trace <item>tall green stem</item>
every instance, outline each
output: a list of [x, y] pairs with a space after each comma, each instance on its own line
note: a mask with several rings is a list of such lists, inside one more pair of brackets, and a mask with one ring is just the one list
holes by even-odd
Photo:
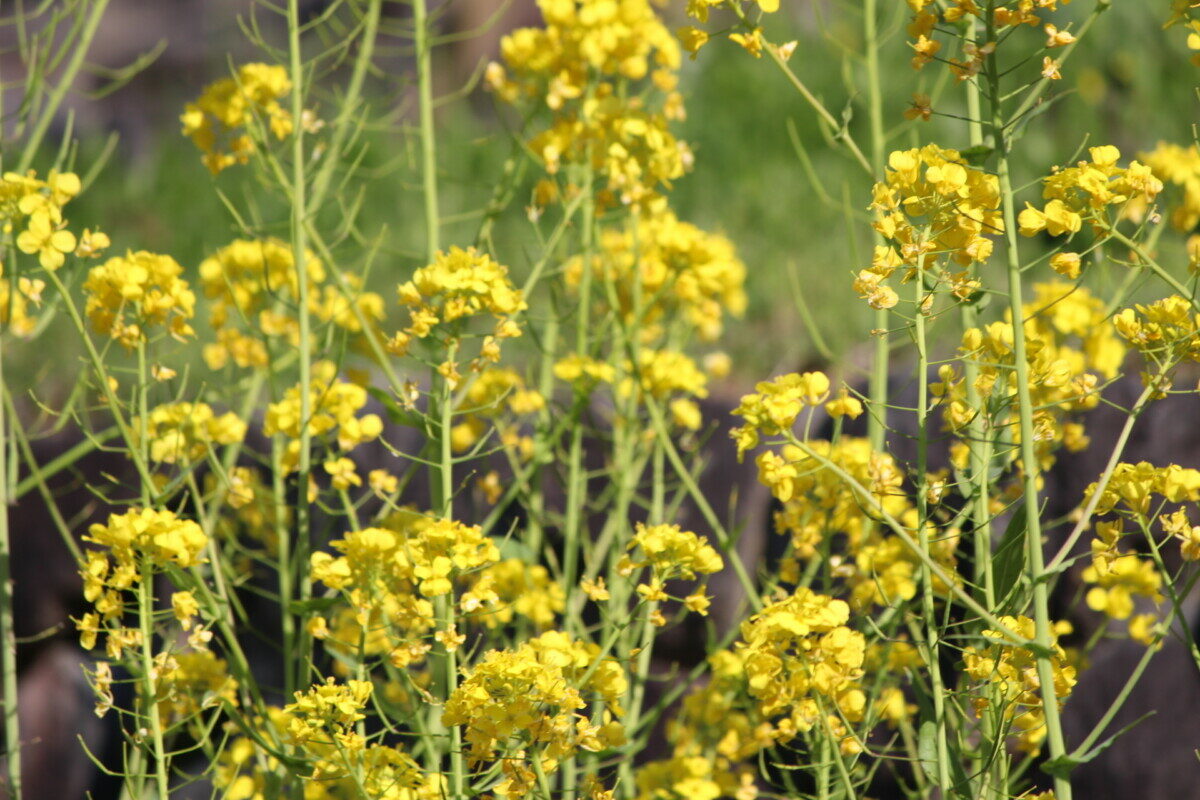
[[[1042, 535], [1038, 494], [1039, 464], [1035, 448], [1034, 413], [1030, 391], [1023, 303], [1022, 277], [1015, 203], [1008, 153], [1009, 144], [1003, 118], [998, 59], [994, 51], [987, 58], [988, 91], [995, 151], [998, 159], [997, 170], [1005, 229], [1009, 299], [1012, 324], [1022, 468], [1024, 475], [1024, 501], [1026, 526], [1026, 569], [1033, 593], [1037, 671], [1051, 759], [1067, 755], [1052, 664], [1052, 636], [1048, 597], [1049, 591], [1042, 550]], [[1061, 773], [1054, 776], [1055, 797], [1059, 800], [1072, 800], [1071, 781]], [[989, 2], [987, 21], [988, 41], [995, 40], [993, 2]]]
[[[881, 76], [879, 65], [878, 9], [876, 0], [864, 0], [863, 10], [865, 59], [867, 79], [868, 114], [870, 129], [871, 174], [876, 181], [882, 178], [885, 160], [886, 138], [883, 121]], [[887, 426], [888, 381], [890, 356], [890, 344], [887, 332], [890, 322], [890, 310], [878, 309], [874, 314], [875, 329], [872, 368], [869, 382], [870, 412], [868, 416], [868, 438], [873, 450], [880, 451], [884, 448]], [[876, 232], [874, 238], [876, 246], [884, 243], [882, 237]]]
[[913, 330], [917, 352], [917, 380], [918, 392], [917, 407], [918, 431], [917, 472], [917, 537], [919, 546], [924, 555], [921, 566], [922, 588], [922, 614], [926, 627], [924, 634], [936, 729], [936, 748], [938, 784], [948, 793], [951, 785], [950, 758], [948, 746], [944, 691], [940, 665], [940, 634], [937, 623], [937, 613], [932, 576], [929, 565], [933, 562], [930, 547], [928, 516], [927, 470], [928, 454], [928, 353], [927, 348], [924, 273], [924, 255], [918, 259], [915, 287], [915, 312]]
[[[311, 472], [312, 364], [313, 337], [311, 328], [307, 263], [308, 253], [306, 222], [308, 216], [306, 159], [302, 118], [304, 109], [305, 85], [300, 37], [299, 0], [289, 0], [287, 9], [289, 61], [289, 71], [292, 84], [291, 111], [294, 127], [292, 140], [291, 209], [290, 229], [294, 267], [296, 272], [299, 334], [300, 429], [295, 512], [296, 533], [289, 561], [280, 566], [289, 572], [294, 585], [281, 583], [281, 589], [298, 589], [301, 600], [307, 600], [312, 590], [307, 568], [311, 522], [308, 490]], [[289, 662], [284, 670], [296, 669], [295, 686], [303, 682], [305, 666], [308, 662], [309, 641], [305, 632], [297, 628], [290, 631], [293, 639], [299, 639], [298, 652], [287, 652], [283, 655]], [[291, 595], [280, 598], [283, 618], [290, 616]]]
[[426, 260], [430, 264], [439, 248], [440, 223], [436, 163], [435, 134], [433, 114], [431, 46], [429, 31], [426, 0], [413, 0], [412, 4], [418, 85], [419, 120], [422, 163], [422, 176], [426, 229]]
[[[8, 756], [6, 764], [9, 794], [12, 800], [21, 800], [22, 789], [20, 727], [17, 704], [18, 694], [16, 658], [16, 642], [13, 612], [13, 588], [10, 561], [11, 553], [8, 517], [9, 499], [8, 495], [9, 483], [7, 449], [7, 422], [4, 407], [0, 404], [0, 691], [2, 695], [4, 722], [4, 738]], [[2, 356], [4, 347], [0, 345], [0, 388], [5, 387]]]

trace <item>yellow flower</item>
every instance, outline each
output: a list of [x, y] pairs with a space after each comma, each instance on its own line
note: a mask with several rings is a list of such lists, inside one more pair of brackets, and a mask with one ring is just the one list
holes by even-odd
[[737, 33], [729, 34], [730, 39], [741, 46], [755, 58], [760, 58], [762, 53], [763, 42], [760, 28], [756, 28], [747, 33]]
[[256, 63], [239, 66], [234, 77], [222, 79], [207, 86], [196, 102], [187, 104], [181, 118], [182, 130], [204, 154], [202, 160], [214, 175], [237, 163], [246, 163], [256, 147], [247, 132], [256, 119], [264, 120], [271, 134], [281, 141], [292, 133], [292, 120], [290, 115], [278, 101], [290, 93], [291, 84], [285, 67]]
[[1051, 257], [1050, 262], [1050, 266], [1056, 272], [1072, 280], [1078, 278], [1081, 272], [1082, 259], [1078, 253], [1070, 252], [1060, 252]]
[[356, 473], [354, 462], [344, 457], [326, 460], [322, 466], [331, 477], [333, 487], [342, 492], [353, 486], [362, 486], [361, 477]]
[[182, 267], [170, 256], [140, 251], [108, 259], [104, 264], [90, 269], [83, 287], [88, 296], [85, 311], [97, 333], [110, 336], [129, 349], [146, 339], [150, 326], [164, 326], [173, 337], [181, 340], [195, 333], [188, 321], [194, 316], [195, 296], [181, 275]]
[[929, 121], [932, 115], [931, 100], [929, 95], [920, 93], [913, 93], [910, 106], [904, 113], [904, 117], [910, 120], [914, 120], [919, 118], [923, 121]]
[[706, 32], [693, 26], [688, 26], [677, 29], [676, 34], [682, 43], [684, 49], [691, 54], [691, 58], [695, 58], [702, 46], [707, 43], [709, 37]]
[[64, 262], [66, 253], [72, 252], [76, 246], [76, 237], [69, 231], [57, 228], [47, 212], [39, 210], [29, 217], [26, 229], [17, 238], [17, 247], [24, 253], [38, 255], [41, 266], [50, 271], [57, 270]]

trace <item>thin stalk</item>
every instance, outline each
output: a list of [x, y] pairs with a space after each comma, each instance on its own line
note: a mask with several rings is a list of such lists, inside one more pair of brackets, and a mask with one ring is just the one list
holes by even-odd
[[[1013, 333], [1013, 352], [1015, 364], [1026, 516], [1026, 568], [1033, 594], [1037, 670], [1050, 755], [1054, 759], [1067, 755], [1051, 659], [1052, 634], [1049, 610], [1049, 591], [1042, 550], [1042, 535], [1038, 494], [1039, 465], [1035, 448], [1034, 413], [1030, 391], [1026, 336], [1023, 321], [1023, 292], [1015, 198], [1011, 179], [1007, 135], [1003, 118], [998, 59], [993, 51], [987, 59], [988, 91], [994, 144], [998, 160], [997, 171], [1005, 226], [1009, 299]], [[1058, 773], [1053, 777], [1056, 800], [1072, 800], [1070, 778]], [[988, 41], [994, 40], [994, 2], [988, 2]]]
[[[311, 520], [308, 488], [311, 474], [312, 360], [313, 337], [311, 327], [307, 265], [308, 252], [306, 222], [308, 217], [306, 160], [302, 119], [304, 108], [305, 84], [300, 37], [301, 24], [298, 0], [288, 0], [287, 11], [289, 70], [292, 85], [291, 112], [293, 121], [292, 152], [292, 172], [290, 180], [290, 230], [294, 268], [296, 272], [299, 334], [300, 429], [295, 510], [295, 540], [287, 561], [281, 560], [281, 593], [280, 602], [285, 640], [289, 646], [285, 653], [285, 674], [295, 668], [296, 679], [291, 685], [295, 688], [308, 662], [309, 641], [306, 631], [295, 625], [290, 607], [293, 591], [297, 590], [301, 600], [309, 599], [311, 588], [307, 567]], [[288, 532], [281, 532], [281, 545]]]
[[154, 628], [153, 621], [153, 568], [149, 558], [143, 558], [140, 567], [141, 574], [138, 589], [140, 627], [141, 631], [142, 681], [150, 729], [157, 790], [159, 800], [166, 800], [169, 796], [169, 785], [166, 754], [161, 720], [157, 703], [153, 645]]
[[915, 316], [913, 326], [917, 355], [918, 398], [917, 403], [918, 434], [917, 467], [917, 540], [923, 554], [921, 565], [922, 591], [922, 616], [926, 626], [924, 634], [936, 729], [936, 748], [938, 783], [947, 793], [951, 786], [951, 777], [944, 692], [940, 664], [940, 644], [932, 576], [929, 566], [933, 561], [931, 556], [928, 521], [928, 495], [925, 489], [928, 460], [928, 356], [926, 336], [924, 269], [925, 258], [923, 254], [918, 260], [915, 287]]
[[[982, 602], [989, 609], [996, 608], [994, 573], [992, 563], [992, 515], [989, 507], [991, 494], [990, 474], [993, 449], [991, 422], [986, 413], [976, 385], [979, 369], [975, 359], [963, 359], [966, 403], [972, 414], [966, 430], [968, 457], [965, 498], [970, 507], [973, 535], [974, 585], [980, 589]], [[1003, 775], [1006, 752], [1002, 744], [996, 744], [997, 732], [995, 714], [985, 713], [980, 720], [982, 739], [977, 760], [980, 776], [980, 798], [987, 798], [1000, 795], [1005, 785]], [[966, 94], [968, 143], [972, 147], [981, 147], [984, 142], [982, 115], [982, 94], [977, 76], [965, 81]], [[960, 303], [959, 310], [961, 327], [964, 332], [978, 327], [979, 321], [975, 303]], [[968, 15], [963, 44], [977, 45], [978, 19]], [[989, 683], [990, 707], [994, 709], [999, 701], [997, 689]]]
[[[22, 800], [22, 786], [20, 729], [17, 703], [18, 697], [16, 647], [13, 611], [13, 593], [9, 522], [8, 518], [9, 492], [8, 460], [4, 455], [8, 441], [4, 406], [0, 404], [0, 694], [3, 704], [4, 726], [4, 739], [8, 756], [6, 763], [8, 789], [12, 800]], [[2, 357], [4, 347], [0, 345], [0, 387], [7, 397]]]
[[[586, 398], [576, 394], [572, 414], [574, 418], [568, 458], [568, 477], [566, 514], [564, 528], [564, 554], [561, 580], [566, 608], [572, 608], [572, 599], [577, 589], [578, 563], [583, 523], [583, 510], [587, 487], [586, 475], [583, 462], [583, 405]], [[582, 191], [585, 197], [582, 213], [581, 252], [582, 273], [580, 278], [575, 345], [576, 355], [586, 356], [590, 335], [590, 311], [593, 280], [592, 258], [595, 218], [594, 173], [589, 152]], [[578, 620], [567, 619], [567, 625], [578, 624]]]
[[[876, 0], [865, 0], [863, 10], [864, 40], [871, 156], [870, 173], [876, 181], [882, 178], [885, 160], [886, 137], [883, 119], [881, 76], [879, 62], [878, 8]], [[878, 308], [874, 314], [874, 351], [868, 389], [871, 409], [868, 415], [868, 437], [872, 450], [880, 451], [884, 449], [887, 427], [890, 355], [890, 342], [886, 332], [890, 325], [890, 310]], [[877, 245], [885, 244], [877, 231], [873, 236]]]
[[426, 261], [431, 264], [439, 247], [440, 222], [436, 165], [435, 133], [433, 115], [431, 47], [428, 27], [427, 0], [413, 0], [412, 4], [418, 88], [419, 119], [422, 166], [422, 178], [426, 231]]

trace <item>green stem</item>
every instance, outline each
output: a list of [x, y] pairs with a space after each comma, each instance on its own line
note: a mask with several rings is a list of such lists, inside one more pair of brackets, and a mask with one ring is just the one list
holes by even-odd
[[[886, 142], [883, 118], [882, 84], [879, 63], [878, 9], [876, 0], [864, 0], [863, 17], [865, 58], [867, 77], [868, 112], [871, 142], [870, 174], [877, 180], [881, 179], [884, 171]], [[868, 439], [873, 450], [880, 451], [884, 450], [887, 428], [890, 357], [890, 341], [887, 333], [890, 323], [890, 310], [878, 308], [874, 313], [874, 349], [868, 390], [870, 401], [870, 412], [868, 416]], [[882, 236], [876, 232], [873, 238], [876, 245], [886, 245]]]
[[[296, 485], [294, 550], [286, 561], [281, 561], [281, 595], [281, 613], [284, 619], [284, 635], [289, 648], [284, 654], [289, 663], [285, 664], [285, 672], [296, 670], [291, 686], [297, 686], [309, 659], [310, 642], [307, 632], [295, 625], [290, 607], [293, 591], [298, 589], [300, 601], [309, 599], [311, 587], [307, 569], [308, 551], [311, 546], [311, 523], [308, 490], [311, 472], [312, 364], [313, 337], [311, 327], [307, 265], [308, 253], [306, 222], [308, 218], [306, 160], [303, 120], [305, 85], [300, 38], [299, 0], [288, 0], [287, 11], [289, 70], [292, 85], [291, 110], [293, 125], [290, 190], [290, 231], [297, 290], [299, 339], [300, 429]], [[281, 546], [287, 535], [285, 531], [280, 538]]]
[[941, 674], [939, 632], [937, 626], [937, 613], [930, 564], [934, 563], [930, 550], [928, 518], [928, 495], [926, 491], [928, 451], [928, 355], [927, 351], [924, 273], [924, 254], [918, 260], [916, 277], [914, 281], [915, 294], [914, 336], [916, 341], [918, 394], [917, 405], [918, 436], [917, 461], [917, 542], [923, 554], [921, 565], [922, 591], [922, 614], [925, 623], [926, 661], [929, 672], [936, 729], [936, 748], [938, 784], [948, 793], [951, 786], [950, 760], [947, 736], [944, 690]]
[[[9, 483], [7, 449], [7, 420], [4, 406], [0, 404], [0, 698], [3, 702], [4, 738], [7, 753], [6, 766], [9, 792], [12, 800], [20, 800], [22, 793], [21, 753], [20, 730], [17, 704], [18, 698], [16, 644], [13, 611], [13, 586], [10, 562], [11, 556], [9, 522]], [[2, 358], [4, 346], [0, 346], [0, 386], [7, 397]]]
[[154, 676], [153, 639], [154, 634], [153, 615], [153, 568], [149, 558], [144, 556], [140, 565], [140, 579], [138, 588], [139, 618], [142, 639], [141, 646], [144, 701], [147, 705], [147, 716], [149, 721], [156, 782], [159, 800], [166, 800], [169, 796], [169, 785], [162, 725], [156, 695], [157, 688]]
[[431, 264], [439, 247], [440, 224], [436, 165], [435, 134], [433, 115], [431, 47], [428, 25], [426, 0], [413, 0], [412, 4], [418, 87], [419, 119], [421, 146], [423, 191], [426, 229], [426, 262]]
[[[1012, 320], [1013, 352], [1015, 363], [1026, 526], [1026, 568], [1033, 594], [1037, 671], [1051, 759], [1066, 755], [1066, 750], [1051, 659], [1053, 642], [1049, 609], [1049, 591], [1042, 550], [1041, 510], [1038, 498], [1039, 465], [1035, 448], [1034, 413], [1030, 390], [1026, 335], [1023, 322], [1023, 290], [1014, 193], [1011, 180], [1008, 143], [1003, 117], [998, 59], [993, 51], [987, 58], [988, 91], [994, 144], [998, 159], [997, 172], [1003, 212], [1007, 253], [1009, 308]], [[1070, 777], [1060, 774], [1053, 777], [1056, 800], [1072, 800]], [[988, 41], [994, 40], [993, 13], [994, 2], [988, 2]]]

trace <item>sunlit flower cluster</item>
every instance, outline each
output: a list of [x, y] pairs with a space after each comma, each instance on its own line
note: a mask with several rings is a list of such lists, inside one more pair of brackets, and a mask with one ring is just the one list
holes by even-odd
[[[964, 652], [963, 657], [967, 675], [975, 681], [988, 683], [997, 694], [995, 709], [1011, 727], [1019, 747], [1028, 752], [1037, 752], [1046, 736], [1045, 716], [1041, 698], [1036, 656], [1027, 648], [1005, 643], [999, 631], [985, 630], [982, 635], [994, 643], [985, 647], [970, 646]], [[1065, 652], [1057, 643], [1058, 633], [1069, 629], [1059, 625], [1052, 634], [1052, 647], [1054, 654], [1050, 661], [1057, 696], [1060, 706], [1071, 693], [1076, 681], [1076, 668], [1070, 664]], [[1035, 636], [1035, 622], [1027, 617], [1002, 616], [999, 621], [1009, 630], [1028, 639]], [[987, 695], [980, 695], [974, 700], [977, 713], [983, 715], [993, 706]]]
[[1191, 301], [1177, 295], [1172, 295], [1154, 302], [1124, 309], [1114, 316], [1113, 323], [1116, 330], [1130, 345], [1162, 368], [1168, 369], [1185, 360], [1200, 361], [1200, 315], [1195, 310]]
[[480, 619], [487, 628], [494, 628], [509, 624], [518, 617], [529, 620], [537, 629], [544, 630], [552, 627], [565, 607], [565, 595], [561, 583], [554, 580], [547, 569], [540, 565], [529, 565], [520, 559], [509, 558], [482, 569], [471, 587], [460, 599], [460, 607], [471, 619]]
[[[1034, 411], [1034, 431], [1037, 451], [1043, 467], [1052, 463], [1054, 452], [1062, 445], [1073, 451], [1086, 447], [1088, 441], [1080, 423], [1068, 420], [1068, 415], [1092, 408], [1099, 402], [1101, 381], [1115, 378], [1127, 351], [1108, 323], [1103, 302], [1083, 288], [1065, 282], [1035, 283], [1032, 299], [1024, 306], [1028, 384]], [[988, 404], [995, 418], [1014, 442], [1019, 441], [1017, 392], [1012, 325], [1006, 320], [965, 331], [960, 347], [961, 356], [977, 361], [978, 369], [974, 387], [982, 403]], [[968, 404], [965, 384], [958, 372], [948, 365], [942, 368], [941, 381], [931, 387], [944, 404], [944, 416], [948, 429], [962, 432], [975, 415], [985, 412]], [[959, 445], [955, 451], [958, 463], [966, 458], [966, 450]]]
[[[216, 341], [205, 344], [203, 355], [210, 368], [218, 370], [231, 361], [239, 367], [265, 367], [268, 362], [266, 338], [283, 336], [292, 347], [299, 347], [299, 324], [295, 308], [299, 300], [299, 280], [292, 247], [286, 242], [271, 238], [259, 240], [237, 239], [200, 263], [200, 284], [210, 301], [210, 324]], [[345, 275], [346, 293], [329, 281], [326, 266], [313, 253], [307, 252], [305, 258], [306, 287], [309, 313], [317, 320], [334, 325], [352, 335], [362, 333], [362, 319], [371, 327], [384, 318], [384, 301], [377, 293], [361, 291], [361, 278], [355, 275]]]
[[239, 67], [233, 76], [219, 80], [207, 86], [195, 102], [187, 104], [181, 118], [182, 130], [204, 154], [202, 161], [214, 175], [235, 164], [247, 162], [256, 149], [255, 134], [260, 128], [281, 141], [292, 133], [293, 121], [289, 112], [278, 102], [290, 93], [292, 87], [285, 67], [251, 62]]
[[121, 621], [126, 608], [125, 594], [144, 580], [150, 580], [152, 571], [170, 566], [186, 568], [200, 563], [208, 538], [196, 522], [178, 518], [172, 511], [143, 508], [110, 515], [106, 523], [93, 524], [84, 540], [101, 548], [86, 550], [81, 568], [84, 586], [84, 597], [96, 610], [86, 613], [77, 623], [84, 649], [95, 648], [99, 632], [106, 632], [108, 658], [119, 659], [124, 649], [139, 644], [142, 638], [140, 629], [122, 627]]
[[19, 278], [14, 291], [13, 281], [4, 277], [4, 265], [0, 262], [0, 329], [19, 337], [29, 337], [37, 328], [36, 307], [40, 305], [44, 283], [41, 279]]
[[[77, 238], [67, 227], [62, 211], [64, 206], [80, 193], [82, 186], [80, 179], [74, 173], [51, 171], [44, 181], [37, 178], [35, 172], [31, 171], [24, 175], [12, 172], [6, 173], [0, 179], [0, 220], [6, 233], [13, 233], [23, 225], [16, 237], [16, 246], [23, 253], [37, 256], [40, 264], [44, 269], [54, 271], [63, 265], [66, 255], [76, 250]], [[98, 246], [107, 246], [107, 237], [97, 233], [94, 243]]]
[[739, 405], [732, 413], [743, 418], [745, 423], [730, 433], [737, 445], [739, 459], [747, 451], [757, 447], [761, 436], [777, 436], [789, 433], [803, 409], [817, 406], [826, 401], [830, 391], [830, 381], [823, 372], [807, 372], [802, 374], [794, 373], [781, 376], [771, 381], [757, 383], [755, 393], [743, 396]]
[[596, 194], [597, 204], [603, 208], [621, 205], [654, 208], [662, 207], [660, 190], [666, 190], [691, 167], [693, 156], [687, 145], [671, 134], [666, 116], [646, 111], [637, 101], [612, 96], [592, 99], [584, 104], [582, 113], [558, 115], [550, 127], [530, 140], [529, 147], [540, 159], [549, 175], [558, 175], [565, 165], [581, 165], [592, 168], [604, 189]]
[[226, 445], [243, 441], [247, 426], [233, 411], [218, 416], [209, 405], [202, 403], [179, 402], [157, 406], [151, 411], [146, 422], [150, 459], [157, 462], [173, 464], [181, 461], [194, 462], [202, 460], [214, 445]]
[[1051, 236], [1071, 235], [1080, 231], [1086, 220], [1100, 233], [1110, 226], [1106, 211], [1111, 206], [1120, 206], [1131, 200], [1144, 204], [1151, 203], [1163, 188], [1163, 182], [1154, 175], [1150, 167], [1135, 160], [1126, 168], [1119, 167], [1120, 151], [1114, 146], [1107, 145], [1089, 148], [1091, 160], [1080, 161], [1076, 166], [1060, 169], [1043, 179], [1043, 197], [1048, 201], [1041, 209], [1028, 204], [1018, 217], [1020, 232], [1027, 237], [1044, 231]]
[[[499, 426], [499, 419], [504, 416], [523, 417], [540, 412], [545, 406], [545, 400], [539, 392], [528, 387], [519, 373], [511, 368], [489, 368], [482, 371], [470, 381], [457, 413], [463, 415], [450, 431], [453, 449], [458, 452], [466, 451], [482, 438], [489, 429], [489, 421]], [[501, 434], [507, 433], [519, 439], [516, 424], [504, 425]]]
[[[1104, 515], [1115, 509], [1143, 516], [1150, 512], [1152, 500], [1156, 495], [1171, 503], [1194, 502], [1200, 501], [1200, 470], [1173, 465], [1159, 468], [1145, 461], [1136, 464], [1122, 463], [1116, 465], [1097, 502], [1096, 511], [1097, 515]], [[1094, 483], [1085, 490], [1085, 498], [1090, 499], [1099, 486]]]
[[1182, 232], [1191, 232], [1200, 222], [1200, 152], [1194, 144], [1186, 147], [1168, 142], [1160, 142], [1153, 150], [1139, 154], [1139, 159], [1151, 169], [1154, 175], [1166, 185], [1177, 187], [1180, 194], [1177, 201], [1169, 207], [1170, 220], [1175, 229]]
[[[919, 149], [893, 152], [890, 156], [885, 180], [875, 185], [872, 208], [876, 213], [875, 229], [891, 244], [877, 248], [871, 266], [857, 274], [854, 289], [875, 308], [890, 308], [898, 302], [897, 290], [884, 283], [899, 268], [904, 267], [904, 279], [909, 280], [919, 271], [927, 274], [943, 258], [961, 267], [988, 260], [994, 247], [991, 237], [1004, 232], [997, 178], [970, 165], [956, 151], [929, 145]], [[946, 273], [947, 282], [962, 282], [965, 278]], [[969, 289], [958, 293], [969, 295]]]
[[88, 297], [85, 310], [96, 333], [109, 336], [130, 349], [147, 340], [151, 327], [162, 326], [175, 338], [182, 339], [195, 334], [189, 322], [195, 312], [195, 295], [181, 276], [183, 268], [170, 256], [138, 251], [108, 259], [105, 263], [90, 269], [83, 288]]
[[362, 386], [337, 378], [336, 367], [332, 362], [322, 361], [313, 365], [313, 378], [308, 390], [310, 414], [306, 424], [302, 424], [302, 389], [298, 384], [286, 390], [282, 399], [268, 405], [262, 431], [268, 436], [282, 434], [290, 438], [284, 464], [290, 470], [295, 468], [299, 458], [303, 427], [310, 437], [333, 435], [340, 450], [349, 451], [362, 443], [376, 439], [383, 430], [382, 419], [375, 413], [358, 414], [367, 405], [368, 394]]
[[[621, 312], [629, 323], [636, 322], [645, 342], [661, 329], [661, 322], [681, 316], [693, 326], [702, 340], [713, 341], [721, 335], [725, 315], [742, 316], [747, 302], [743, 286], [747, 267], [738, 257], [731, 241], [724, 236], [707, 233], [666, 210], [639, 218], [635, 229], [608, 228], [603, 231], [600, 244], [601, 253], [592, 259], [592, 275], [610, 282], [616, 287]], [[575, 257], [566, 267], [567, 285], [578, 286], [584, 267], [583, 257]]]
[[785, 731], [806, 732], [824, 723], [842, 734], [844, 747], [853, 747], [853, 740], [840, 719], [856, 722], [862, 719], [866, 706], [866, 696], [857, 683], [863, 675], [865, 640], [862, 634], [847, 627], [849, 608], [846, 603], [802, 588], [789, 598], [770, 605], [744, 622], [741, 629], [742, 639], [736, 646], [736, 652], [743, 659], [749, 694], [759, 701], [762, 715], [776, 719], [774, 724]]
[[636, 81], [644, 79], [653, 68], [673, 72], [680, 64], [680, 45], [667, 29], [648, 0], [537, 0], [545, 23], [542, 27], [520, 28], [505, 36], [501, 43], [501, 55], [507, 69], [495, 63], [489, 69], [489, 81], [500, 96], [512, 103], [519, 94], [531, 99], [543, 99], [550, 108], [558, 110], [568, 101], [582, 99], [591, 77], [596, 76], [605, 81], [621, 79]]
[[[620, 699], [628, 686], [625, 672], [615, 660], [599, 657], [599, 646], [582, 643], [561, 632], [551, 631], [523, 642], [513, 650], [491, 650], [465, 677], [446, 702], [443, 723], [463, 727], [469, 757], [476, 762], [489, 761], [502, 755], [501, 766], [505, 779], [496, 790], [507, 796], [519, 796], [532, 786], [537, 776], [519, 755], [526, 751], [526, 758], [539, 758], [546, 773], [580, 749], [595, 752], [624, 743], [624, 729], [615, 718], [621, 715]], [[603, 711], [592, 717], [585, 712], [593, 702], [602, 705]]]

